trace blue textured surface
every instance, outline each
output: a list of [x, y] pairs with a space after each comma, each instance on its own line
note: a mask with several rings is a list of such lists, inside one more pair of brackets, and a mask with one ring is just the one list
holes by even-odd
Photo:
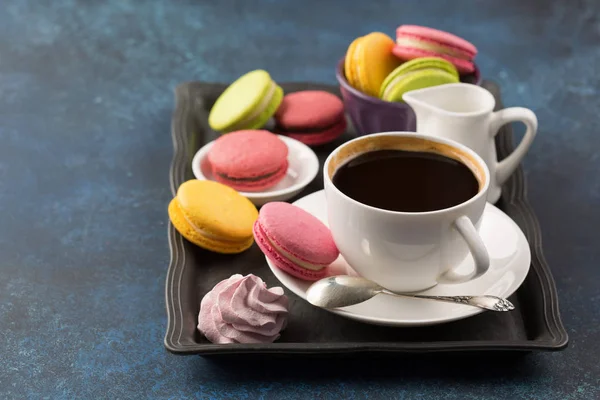
[[[600, 370], [597, 349], [600, 332], [600, 251], [596, 231], [600, 223], [600, 126], [599, 121], [600, 5], [597, 1], [552, 2], [542, 1], [452, 2], [452, 6], [426, 0], [377, 2], [272, 1], [268, 2], [122, 1], [90, 2], [67, 0], [40, 2], [18, 0], [1, 2], [0, 30], [0, 398], [288, 398], [373, 398], [482, 399], [486, 398], [589, 399], [600, 398]], [[172, 356], [162, 346], [166, 317], [164, 306], [164, 280], [169, 257], [166, 234], [166, 206], [169, 200], [168, 169], [172, 153], [169, 129], [175, 84], [187, 80], [230, 81], [252, 68], [267, 68], [276, 80], [335, 83], [334, 65], [354, 37], [379, 29], [391, 35], [400, 23], [422, 24], [449, 30], [474, 41], [480, 51], [477, 60], [485, 77], [499, 82], [507, 106], [520, 105], [534, 109], [540, 121], [539, 135], [525, 161], [531, 201], [541, 221], [546, 255], [557, 282], [563, 319], [571, 337], [570, 347], [564, 352], [531, 356], [514, 362], [471, 371], [436, 363], [402, 367], [389, 362], [277, 361], [272, 367], [248, 368], [191, 357]]]

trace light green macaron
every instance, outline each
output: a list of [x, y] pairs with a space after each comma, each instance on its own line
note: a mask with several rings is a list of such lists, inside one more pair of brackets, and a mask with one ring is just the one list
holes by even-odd
[[209, 124], [212, 129], [222, 133], [247, 129], [257, 129], [263, 127], [276, 111], [283, 99], [283, 90], [272, 79], [268, 72], [261, 70], [254, 70], [243, 75], [230, 85], [219, 97], [214, 104], [209, 115]]
[[402, 95], [409, 91], [445, 84], [459, 82], [459, 74], [453, 64], [441, 58], [435, 57], [422, 57], [404, 63], [391, 72], [382, 83], [379, 94], [381, 99], [392, 102], [402, 102]]

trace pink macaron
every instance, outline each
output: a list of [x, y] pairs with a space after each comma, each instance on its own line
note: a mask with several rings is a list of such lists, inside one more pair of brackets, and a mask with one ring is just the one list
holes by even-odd
[[262, 207], [257, 220], [254, 225], [254, 237], [259, 247], [275, 266], [297, 278], [309, 281], [315, 281], [327, 276], [327, 267], [337, 259], [339, 252], [330, 231], [319, 219], [300, 208], [291, 204], [283, 202], [271, 202]]
[[256, 192], [264, 190], [276, 185], [286, 174], [288, 167], [288, 149], [286, 145], [277, 135], [265, 130], [243, 130], [226, 134], [216, 139], [208, 155], [209, 160], [215, 180], [239, 191]]
[[477, 53], [477, 48], [471, 43], [457, 36], [450, 33], [435, 29], [421, 26], [411, 25], [403, 25], [397, 28], [396, 35], [396, 44], [392, 51], [399, 58], [403, 60], [411, 60], [416, 58], [433, 56], [443, 58], [454, 64], [458, 71], [462, 74], [472, 73], [475, 69], [473, 60]]
[[310, 90], [291, 93], [285, 96], [275, 115], [276, 126], [275, 132], [286, 135], [310, 146], [315, 146], [325, 144], [334, 140], [344, 133], [346, 129], [346, 122], [343, 103], [340, 98], [328, 92], [316, 90]]

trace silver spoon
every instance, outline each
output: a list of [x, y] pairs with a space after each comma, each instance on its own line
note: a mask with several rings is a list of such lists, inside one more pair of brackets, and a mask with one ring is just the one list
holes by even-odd
[[371, 281], [360, 277], [344, 276], [342, 275], [325, 278], [316, 282], [309, 287], [306, 293], [308, 302], [316, 306], [329, 309], [354, 305], [365, 301], [379, 294], [384, 294], [399, 297], [417, 298], [469, 305], [489, 310], [502, 312], [513, 310], [514, 308], [513, 304], [506, 299], [495, 296], [488, 295], [470, 296], [430, 296], [422, 295], [402, 294], [391, 292]]

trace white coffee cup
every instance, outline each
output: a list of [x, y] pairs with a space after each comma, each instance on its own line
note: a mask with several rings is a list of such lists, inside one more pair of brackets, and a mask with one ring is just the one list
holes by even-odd
[[[454, 141], [411, 132], [385, 132], [360, 137], [342, 144], [329, 155], [324, 165], [324, 186], [327, 204], [328, 221], [335, 243], [350, 266], [360, 275], [396, 292], [410, 292], [423, 290], [442, 282], [458, 283], [473, 279], [485, 273], [489, 267], [489, 258], [487, 250], [477, 231], [486, 203], [486, 198], [490, 183], [490, 174], [485, 162], [471, 149]], [[471, 169], [480, 184], [478, 194], [466, 201], [450, 208], [425, 212], [398, 212], [373, 207], [359, 202], [342, 193], [332, 182], [335, 172], [348, 161], [364, 153], [387, 149], [434, 152], [458, 160]], [[475, 267], [470, 274], [462, 275], [453, 270], [470, 254], [473, 258]]]

